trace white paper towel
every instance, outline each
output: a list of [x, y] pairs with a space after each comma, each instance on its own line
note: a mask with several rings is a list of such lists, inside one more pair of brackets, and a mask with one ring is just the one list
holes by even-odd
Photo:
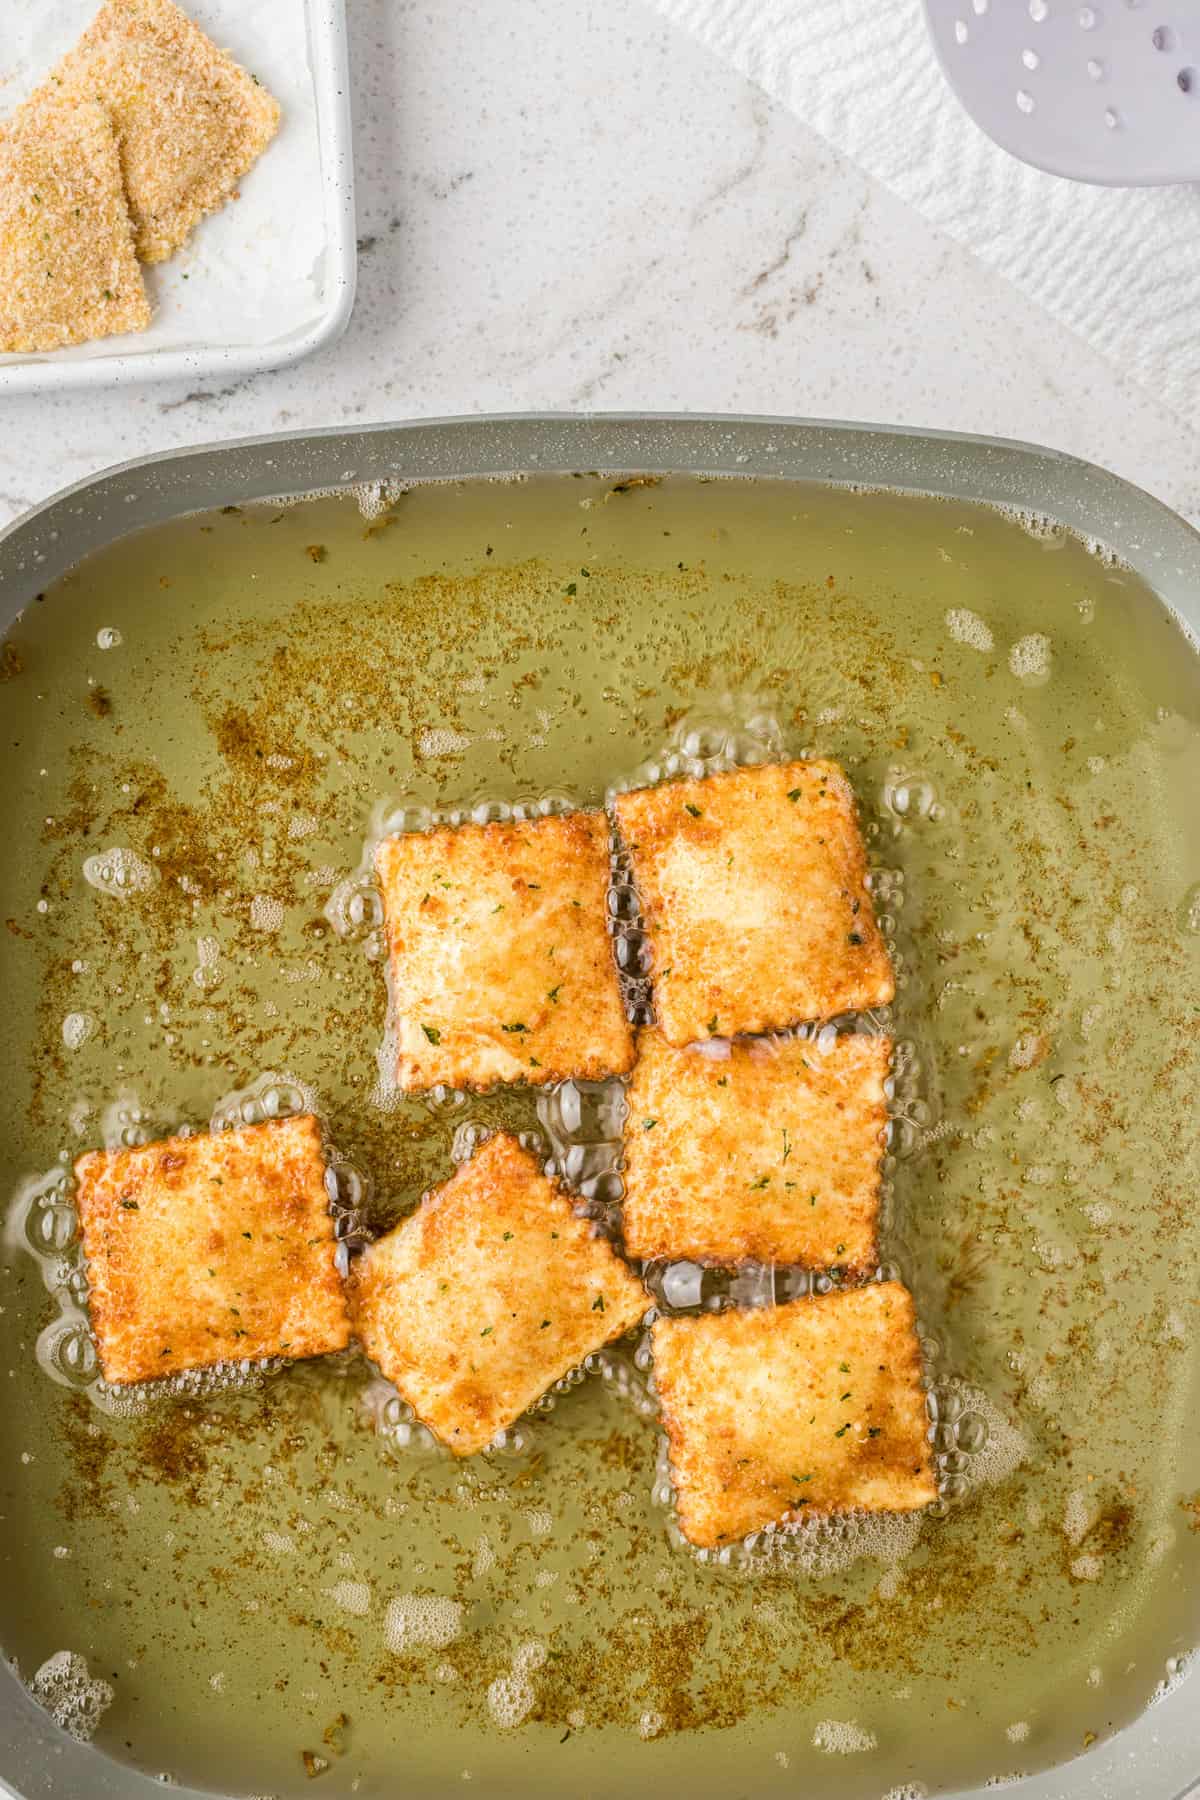
[[[308, 325], [320, 307], [322, 262], [326, 239], [315, 99], [309, 59], [306, 8], [294, 0], [195, 0], [186, 7], [197, 23], [259, 78], [281, 103], [282, 119], [279, 134], [241, 184], [241, 196], [202, 222], [177, 257], [144, 271], [155, 315], [147, 332], [53, 353], [55, 361], [217, 344], [269, 344]], [[49, 72], [98, 11], [98, 0], [0, 0], [0, 117], [7, 117]]]
[[995, 146], [970, 119], [944, 81], [926, 30], [920, 0], [649, 0], [649, 4], [783, 103], [940, 229], [972, 251], [1192, 424], [1200, 410], [1200, 188], [1102, 189], [1071, 182], [1029, 168]]

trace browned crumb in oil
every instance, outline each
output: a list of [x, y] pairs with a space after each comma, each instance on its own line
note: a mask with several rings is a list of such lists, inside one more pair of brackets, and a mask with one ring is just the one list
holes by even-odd
[[1179, 1503], [1180, 1507], [1189, 1517], [1189, 1527], [1194, 1532], [1200, 1533], [1200, 1489], [1190, 1497], [1182, 1497]]
[[15, 679], [24, 669], [23, 659], [15, 644], [10, 640], [5, 640], [0, 646], [0, 682]]
[[66, 1398], [61, 1412], [63, 1440], [68, 1453], [72, 1474], [61, 1486], [57, 1504], [65, 1520], [73, 1523], [108, 1511], [114, 1490], [114, 1473], [109, 1464], [117, 1444], [100, 1419], [87, 1395], [75, 1391]]
[[662, 477], [658, 475], [646, 474], [636, 474], [624, 478], [613, 485], [609, 491], [610, 494], [621, 495], [635, 490], [657, 487], [661, 485]]
[[111, 696], [105, 688], [98, 686], [88, 690], [86, 697], [86, 704], [89, 710], [98, 718], [107, 718], [112, 714], [113, 704]]
[[161, 1405], [137, 1434], [136, 1459], [142, 1478], [175, 1487], [180, 1497], [196, 1505], [202, 1504], [201, 1485], [208, 1472], [210, 1456], [211, 1410], [188, 1403], [167, 1403]]
[[345, 1747], [345, 1734], [349, 1724], [349, 1717], [344, 1711], [338, 1713], [322, 1734], [322, 1742], [336, 1754], [342, 1754]]
[[1116, 1489], [1109, 1489], [1102, 1496], [1097, 1516], [1082, 1536], [1071, 1540], [1062, 1537], [1060, 1552], [1062, 1571], [1073, 1586], [1087, 1585], [1089, 1577], [1077, 1569], [1078, 1558], [1120, 1558], [1130, 1550], [1137, 1532], [1137, 1519], [1135, 1509]]
[[633, 1473], [643, 1467], [645, 1459], [645, 1446], [643, 1436], [615, 1428], [603, 1438], [589, 1438], [581, 1441], [581, 1448], [607, 1470]]
[[324, 544], [315, 543], [305, 546], [305, 554], [314, 564], [320, 564], [327, 560], [328, 553], [327, 548]]

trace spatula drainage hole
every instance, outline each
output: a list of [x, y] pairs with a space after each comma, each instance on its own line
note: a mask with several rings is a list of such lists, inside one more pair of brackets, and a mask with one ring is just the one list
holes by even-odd
[[1197, 78], [1196, 70], [1190, 67], [1186, 67], [1179, 70], [1177, 77], [1177, 85], [1182, 93], [1189, 95], [1195, 91]]
[[1171, 51], [1174, 47], [1174, 34], [1169, 26], [1160, 25], [1151, 32], [1151, 40], [1155, 49], [1161, 52]]

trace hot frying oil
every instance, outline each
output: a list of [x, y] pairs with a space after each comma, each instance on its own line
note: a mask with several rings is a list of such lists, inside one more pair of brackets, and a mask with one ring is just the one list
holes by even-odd
[[[781, 483], [555, 479], [414, 488], [367, 516], [352, 495], [198, 516], [119, 542], [63, 579], [11, 631], [0, 695], [11, 772], [3, 790], [2, 1176], [9, 1206], [0, 1291], [0, 1644], [22, 1673], [101, 1749], [142, 1768], [235, 1795], [643, 1794], [666, 1782], [702, 1795], [934, 1793], [1068, 1759], [1131, 1718], [1193, 1647], [1200, 1629], [1200, 1447], [1195, 1432], [1200, 1221], [1193, 1202], [1200, 896], [1200, 690], [1195, 653], [1139, 580], [1062, 532], [965, 505]], [[316, 1105], [338, 1154], [339, 1203], [354, 1231], [394, 1221], [492, 1124], [542, 1134], [592, 1192], [611, 1190], [613, 1096], [591, 1090], [399, 1099], [378, 1078], [387, 999], [363, 847], [373, 831], [480, 804], [601, 804], [614, 786], [693, 764], [813, 752], [842, 760], [860, 796], [876, 896], [899, 967], [885, 1258], [917, 1293], [942, 1500], [924, 1519], [845, 1525], [704, 1562], [677, 1540], [644, 1349], [632, 1343], [575, 1374], [494, 1452], [457, 1465], [353, 1354], [295, 1368], [226, 1370], [149, 1400], [108, 1394], [96, 1380], [72, 1235], [69, 1165], [82, 1150], [193, 1124]], [[662, 1304], [694, 1308], [721, 1280], [687, 1266], [649, 1272]], [[753, 1269], [734, 1278], [734, 1300], [768, 1302], [792, 1278]]]

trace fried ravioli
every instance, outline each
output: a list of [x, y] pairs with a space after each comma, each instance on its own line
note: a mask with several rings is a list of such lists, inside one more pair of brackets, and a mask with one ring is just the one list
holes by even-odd
[[459, 1457], [481, 1450], [581, 1359], [638, 1323], [650, 1303], [645, 1291], [587, 1220], [576, 1216], [569, 1199], [511, 1135], [494, 1135], [411, 1215], [359, 1257], [352, 1274], [351, 1303], [356, 1333], [365, 1351], [429, 1428]]
[[618, 822], [631, 856], [654, 954], [653, 984], [656, 1013], [665, 1038], [677, 1047], [715, 1036], [765, 1032], [889, 1002], [895, 993], [893, 973], [866, 886], [867, 865], [851, 785], [837, 764], [817, 760], [751, 767], [620, 794], [614, 803]]
[[111, 1382], [130, 1383], [226, 1361], [275, 1356], [306, 1358], [346, 1347], [350, 1334], [343, 1284], [336, 1270], [320, 1128], [310, 1115], [219, 1133], [175, 1137], [129, 1149], [87, 1153], [76, 1162], [77, 1200], [90, 1287], [89, 1310], [103, 1374]]
[[595, 1079], [626, 1072], [633, 1060], [633, 1035], [625, 1016], [607, 922], [609, 831], [604, 814], [580, 812], [534, 820], [445, 828], [384, 839], [377, 848], [376, 865], [383, 892], [397, 1039], [396, 1081], [405, 1091], [437, 1086], [486, 1088], [501, 1082], [546, 1083], [572, 1077]]
[[638, 1259], [677, 1258], [731, 1266], [747, 1260], [865, 1272], [874, 1265], [886, 1110], [884, 1087], [890, 1061], [890, 1039], [844, 1033], [823, 1053], [812, 1039], [736, 1039], [719, 1058], [699, 1047], [674, 1049], [656, 1029], [639, 1034], [638, 1059], [629, 1089], [624, 1144], [623, 1238], [627, 1254]]
[[769, 1525], [852, 1511], [910, 1512], [937, 1498], [928, 1443], [920, 1354], [911, 1295], [898, 1283], [884, 1282], [793, 1301], [782, 1306], [658, 1320], [653, 1327], [655, 1378], [668, 1437], [679, 1520], [683, 1533], [696, 1547], [715, 1548]]

